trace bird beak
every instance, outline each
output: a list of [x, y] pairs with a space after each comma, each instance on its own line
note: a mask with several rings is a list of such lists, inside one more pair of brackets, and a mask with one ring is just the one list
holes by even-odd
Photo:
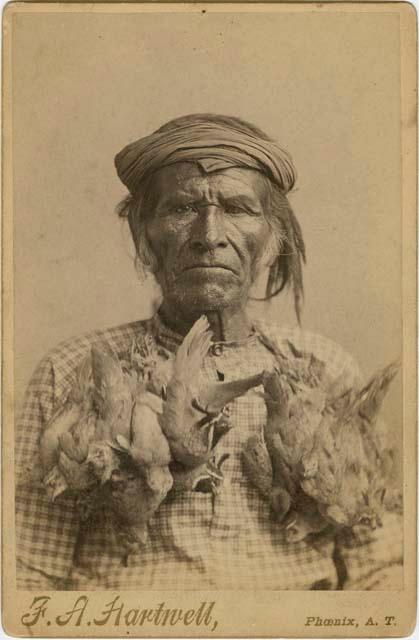
[[55, 502], [56, 498], [58, 498], [63, 492], [64, 494], [65, 489], [59, 487], [57, 488], [56, 488], [51, 497], [51, 501], [54, 502]]
[[[106, 443], [111, 449], [120, 453], [127, 453], [127, 449], [114, 442], [106, 441]], [[89, 461], [90, 456], [89, 454], [88, 459]]]

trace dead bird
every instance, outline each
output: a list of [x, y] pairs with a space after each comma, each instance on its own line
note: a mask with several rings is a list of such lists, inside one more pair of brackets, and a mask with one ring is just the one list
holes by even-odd
[[109, 483], [109, 508], [113, 514], [116, 528], [120, 527], [124, 531], [130, 530], [132, 538], [143, 544], [148, 540], [148, 523], [166, 496], [172, 485], [171, 477], [166, 476], [167, 484], [161, 484], [157, 487], [151, 487], [144, 477], [138, 470], [128, 467], [114, 472]]
[[172, 458], [170, 449], [157, 417], [162, 413], [162, 399], [156, 395], [147, 391], [143, 381], [123, 370], [123, 366], [108, 345], [104, 343], [91, 348], [91, 374], [87, 391], [90, 399], [88, 405], [80, 383], [77, 388], [78, 410], [71, 415], [71, 422], [66, 415], [65, 430], [59, 422], [60, 429], [54, 429], [54, 464], [43, 482], [52, 501], [65, 492], [76, 494], [81, 515], [86, 520], [94, 515], [96, 501], [109, 513], [121, 540], [135, 539], [143, 541], [147, 528], [147, 523], [172, 487], [173, 479], [168, 467]]
[[83, 416], [91, 412], [93, 400], [91, 364], [90, 353], [82, 361], [76, 371], [75, 381], [66, 396], [62, 398], [52, 416], [48, 422], [42, 435], [40, 441], [40, 461], [43, 474], [47, 474], [54, 466], [58, 462], [59, 454], [59, 439], [81, 420]]
[[354, 527], [357, 523], [372, 528], [380, 526], [382, 513], [390, 505], [386, 498], [387, 486], [392, 477], [392, 451], [387, 447], [378, 414], [384, 397], [398, 369], [397, 365], [392, 364], [376, 374], [364, 387], [349, 390], [332, 399], [327, 392], [325, 405], [318, 415], [322, 404], [295, 404], [296, 398], [290, 393], [286, 382], [278, 372], [266, 376], [264, 385], [268, 416], [263, 437], [250, 439], [243, 455], [244, 468], [252, 482], [269, 501], [276, 519], [282, 523], [285, 539], [290, 542], [298, 542], [320, 532]]
[[174, 459], [187, 466], [195, 467], [207, 461], [212, 457], [214, 448], [220, 440], [231, 428], [226, 407], [232, 400], [261, 383], [262, 374], [230, 382], [210, 382], [203, 386], [200, 377], [200, 370], [204, 359], [208, 351], [212, 337], [206, 317], [202, 316], [195, 323], [180, 346], [175, 357], [172, 377], [167, 386], [167, 400], [164, 404], [160, 421], [163, 431], [167, 438]]
[[162, 411], [162, 400], [156, 395], [146, 391], [141, 393], [137, 396], [133, 410], [131, 424], [130, 441], [120, 434], [115, 437], [115, 442], [112, 446], [122, 454], [128, 457], [129, 461], [140, 473], [151, 491], [159, 495], [163, 499], [172, 486], [173, 480], [168, 466], [172, 459], [169, 445], [160, 425], [158, 418]]
[[267, 409], [267, 420], [264, 432], [266, 446], [272, 465], [272, 489], [270, 497], [271, 507], [278, 521], [282, 520], [288, 512], [299, 489], [301, 473], [301, 466], [313, 447], [315, 430], [321, 419], [324, 399], [322, 395], [318, 397], [303, 385], [290, 381], [281, 371], [276, 370], [264, 377], [264, 390]]
[[326, 389], [333, 383], [327, 372], [326, 363], [318, 358], [311, 352], [307, 352], [297, 347], [294, 342], [288, 339], [284, 340], [280, 345], [276, 340], [272, 340], [264, 331], [260, 325], [256, 323], [258, 334], [262, 342], [275, 357], [276, 361], [276, 369], [280, 372], [285, 374], [289, 380], [299, 383], [314, 389]]
[[96, 434], [96, 414], [91, 411], [81, 416], [79, 420], [67, 431], [60, 435], [59, 440], [59, 449], [65, 453], [70, 459], [76, 462], [81, 463], [85, 461], [88, 455], [89, 445], [94, 439]]
[[129, 438], [133, 398], [129, 382], [126, 377], [117, 356], [105, 342], [98, 345], [93, 345], [91, 351], [93, 380], [94, 384], [94, 402], [99, 415], [98, 426], [98, 439], [111, 440], [119, 434]]
[[[380, 524], [382, 514], [386, 507], [385, 500], [387, 486], [392, 477], [393, 457], [392, 450], [386, 446], [384, 436], [378, 415], [383, 400], [399, 368], [397, 364], [391, 364], [373, 376], [365, 386], [345, 395], [345, 401], [339, 398], [329, 403], [324, 412], [323, 419], [316, 433], [312, 451], [303, 464], [301, 487], [305, 493], [317, 501], [320, 513], [330, 522], [338, 527], [343, 526], [353, 526], [360, 523], [373, 528]], [[312, 470], [307, 474], [307, 467]]]
[[79, 420], [66, 431], [59, 435], [55, 451], [56, 463], [44, 477], [44, 485], [48, 495], [52, 501], [66, 491], [76, 492], [85, 490], [96, 485], [96, 480], [88, 462], [89, 444], [95, 438], [96, 420], [96, 414], [90, 410], [89, 413], [80, 416]]
[[41, 438], [41, 459], [45, 477], [44, 482], [49, 496], [53, 499], [65, 491], [78, 492], [94, 486], [97, 481], [104, 482], [119, 465], [115, 455], [106, 443], [105, 438], [112, 436], [112, 428], [124, 431], [124, 425], [130, 424], [132, 399], [117, 358], [108, 345], [104, 343], [100, 346], [93, 346], [91, 351], [81, 363], [76, 374], [76, 379], [67, 398], [54, 415]]

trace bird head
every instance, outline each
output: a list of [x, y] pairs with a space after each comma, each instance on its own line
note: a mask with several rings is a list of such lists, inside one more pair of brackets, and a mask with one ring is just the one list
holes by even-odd
[[268, 407], [277, 405], [284, 406], [288, 404], [291, 392], [291, 389], [287, 380], [286, 376], [277, 369], [273, 371], [264, 373], [262, 382], [264, 390], [264, 397]]
[[362, 506], [360, 510], [360, 513], [357, 524], [364, 526], [372, 530], [382, 526], [381, 515], [385, 510], [385, 499], [387, 491], [386, 487], [381, 486], [377, 488], [372, 488], [367, 495], [366, 491], [362, 493]]
[[374, 530], [378, 527], [382, 527], [382, 521], [379, 515], [372, 512], [368, 512], [361, 515], [357, 524], [367, 527], [372, 530]]
[[229, 407], [224, 407], [220, 414], [210, 423], [213, 428], [212, 435], [211, 447], [212, 449], [216, 446], [223, 436], [224, 436], [231, 430], [233, 425], [230, 420]]
[[123, 378], [123, 372], [117, 354], [115, 353], [107, 342], [102, 342], [95, 344], [91, 347], [92, 376], [95, 388], [96, 394], [103, 392], [103, 389], [112, 384], [115, 380], [119, 380]]
[[307, 524], [298, 514], [294, 513], [287, 521], [284, 525], [283, 531], [285, 541], [290, 544], [299, 542], [305, 539], [307, 535], [311, 534], [311, 531]]
[[68, 486], [67, 482], [65, 478], [58, 467], [59, 466], [54, 466], [50, 472], [44, 477], [44, 484], [46, 491], [47, 495], [53, 503], [56, 498], [67, 490]]
[[119, 460], [110, 443], [104, 442], [97, 442], [89, 444], [89, 452], [86, 461], [92, 468], [97, 478], [104, 482], [109, 479], [113, 471], [119, 467]]

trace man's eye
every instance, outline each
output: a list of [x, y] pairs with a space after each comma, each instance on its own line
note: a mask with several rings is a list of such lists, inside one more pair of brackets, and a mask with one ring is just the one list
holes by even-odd
[[229, 215], [242, 215], [257, 216], [261, 215], [260, 213], [255, 210], [251, 210], [250, 208], [237, 205], [229, 204], [231, 205], [225, 205], [224, 210], [225, 213]]
[[185, 214], [195, 212], [196, 210], [194, 206], [190, 204], [187, 204], [183, 205], [179, 205], [174, 207], [173, 212], [177, 214]]
[[225, 208], [225, 213], [230, 214], [243, 214], [248, 212], [242, 208], [238, 206], [232, 205], [227, 205]]

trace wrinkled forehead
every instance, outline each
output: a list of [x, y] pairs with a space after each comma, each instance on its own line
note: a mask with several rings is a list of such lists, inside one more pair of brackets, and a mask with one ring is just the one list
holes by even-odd
[[268, 178], [256, 170], [238, 167], [220, 168], [208, 170], [208, 166], [203, 162], [180, 162], [162, 168], [154, 173], [150, 185], [154, 202], [178, 195], [207, 195], [212, 197], [227, 198], [243, 196], [260, 204], [265, 204], [268, 194]]

